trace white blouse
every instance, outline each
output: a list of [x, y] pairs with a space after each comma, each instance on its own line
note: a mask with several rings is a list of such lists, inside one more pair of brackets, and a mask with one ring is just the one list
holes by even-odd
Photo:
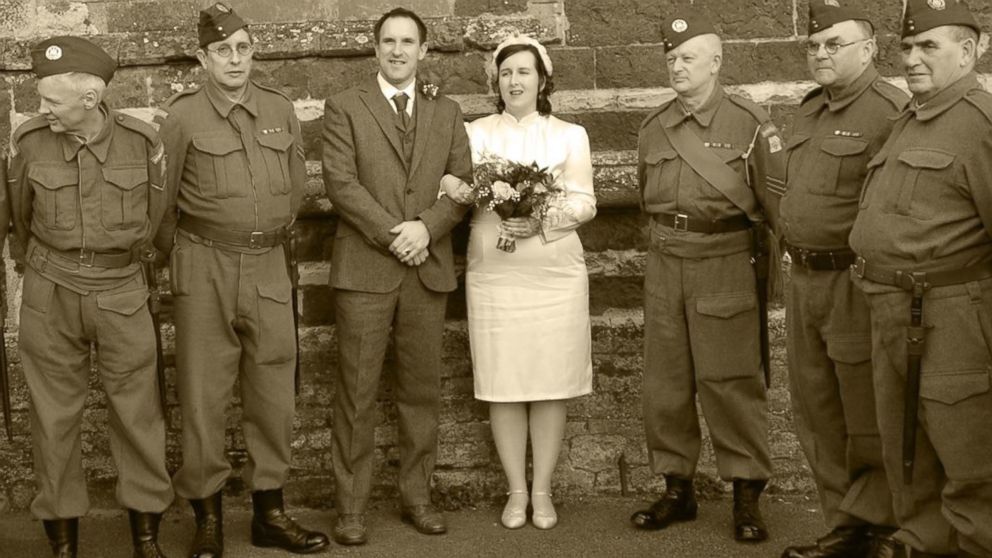
[[484, 153], [495, 155], [524, 164], [536, 162], [539, 167], [548, 169], [564, 187], [565, 196], [556, 200], [549, 209], [542, 226], [542, 237], [545, 242], [552, 242], [564, 237], [584, 223], [592, 219], [596, 213], [596, 201], [593, 184], [593, 172], [590, 149], [587, 133], [582, 126], [563, 121], [551, 115], [542, 116], [536, 111], [519, 120], [506, 112], [490, 115], [466, 124], [474, 162], [478, 162]]

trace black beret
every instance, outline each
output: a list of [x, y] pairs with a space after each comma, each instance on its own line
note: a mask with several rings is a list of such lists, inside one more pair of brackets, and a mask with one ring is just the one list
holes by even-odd
[[850, 6], [842, 6], [838, 0], [810, 0], [809, 11], [808, 35], [812, 35], [818, 32], [826, 29], [838, 23], [849, 20], [858, 20], [868, 22], [871, 26], [871, 22], [865, 13], [856, 7]]
[[662, 41], [666, 52], [675, 48], [688, 40], [700, 35], [709, 34], [718, 34], [713, 25], [705, 16], [690, 10], [685, 10], [665, 19], [662, 28]]
[[66, 36], [56, 36], [43, 41], [35, 45], [31, 50], [32, 70], [38, 78], [42, 78], [53, 75], [71, 72], [82, 72], [100, 77], [105, 83], [109, 83], [115, 72], [117, 65], [116, 61], [100, 47], [90, 41], [80, 37]]
[[963, 1], [957, 0], [908, 0], [904, 14], [901, 34], [903, 38], [921, 33], [940, 26], [955, 25], [970, 27], [980, 34], [980, 28], [971, 12]]
[[224, 3], [218, 2], [199, 12], [198, 33], [200, 47], [204, 47], [214, 42], [226, 39], [238, 30], [246, 27], [245, 21]]

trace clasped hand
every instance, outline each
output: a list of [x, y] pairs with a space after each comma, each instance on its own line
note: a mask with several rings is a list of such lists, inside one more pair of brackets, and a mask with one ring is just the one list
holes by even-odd
[[516, 238], [528, 238], [537, 234], [540, 230], [540, 220], [534, 217], [514, 217], [503, 220], [501, 224], [502, 229]]
[[389, 251], [401, 262], [409, 266], [419, 266], [426, 260], [429, 254], [428, 248], [430, 241], [430, 233], [424, 223], [419, 220], [403, 222], [390, 229], [390, 233], [397, 235], [389, 247]]

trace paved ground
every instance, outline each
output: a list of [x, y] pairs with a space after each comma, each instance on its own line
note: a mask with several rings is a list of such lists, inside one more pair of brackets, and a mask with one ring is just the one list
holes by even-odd
[[[468, 509], [447, 513], [449, 534], [437, 537], [422, 536], [401, 522], [395, 509], [381, 505], [370, 514], [370, 543], [362, 547], [342, 547], [333, 544], [322, 556], [435, 558], [440, 557], [642, 557], [693, 558], [701, 557], [776, 558], [788, 544], [814, 539], [824, 530], [821, 517], [814, 503], [804, 499], [784, 499], [772, 497], [763, 506], [772, 534], [770, 541], [757, 545], [740, 545], [731, 540], [730, 500], [701, 502], [699, 517], [695, 522], [678, 525], [660, 532], [639, 532], [629, 527], [626, 517], [643, 502], [632, 498], [595, 499], [559, 505], [560, 524], [553, 530], [541, 531], [529, 526], [513, 532], [498, 525], [499, 509]], [[131, 555], [126, 516], [116, 511], [94, 511], [81, 522], [81, 558], [125, 558]], [[40, 523], [26, 514], [0, 515], [0, 558], [30, 558], [50, 556]], [[243, 508], [225, 510], [226, 558], [288, 557], [283, 552], [253, 548], [248, 542], [250, 511]], [[184, 557], [192, 530], [191, 512], [182, 509], [170, 511], [162, 521], [162, 549], [172, 558]], [[294, 513], [305, 525], [329, 530], [334, 512], [302, 510]]]

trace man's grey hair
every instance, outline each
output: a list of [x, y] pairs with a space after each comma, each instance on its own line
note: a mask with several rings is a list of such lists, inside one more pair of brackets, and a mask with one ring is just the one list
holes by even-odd
[[102, 78], [92, 74], [81, 72], [70, 72], [53, 76], [72, 88], [71, 89], [81, 95], [91, 90], [95, 92], [98, 102], [102, 101], [106, 90], [106, 84]]

